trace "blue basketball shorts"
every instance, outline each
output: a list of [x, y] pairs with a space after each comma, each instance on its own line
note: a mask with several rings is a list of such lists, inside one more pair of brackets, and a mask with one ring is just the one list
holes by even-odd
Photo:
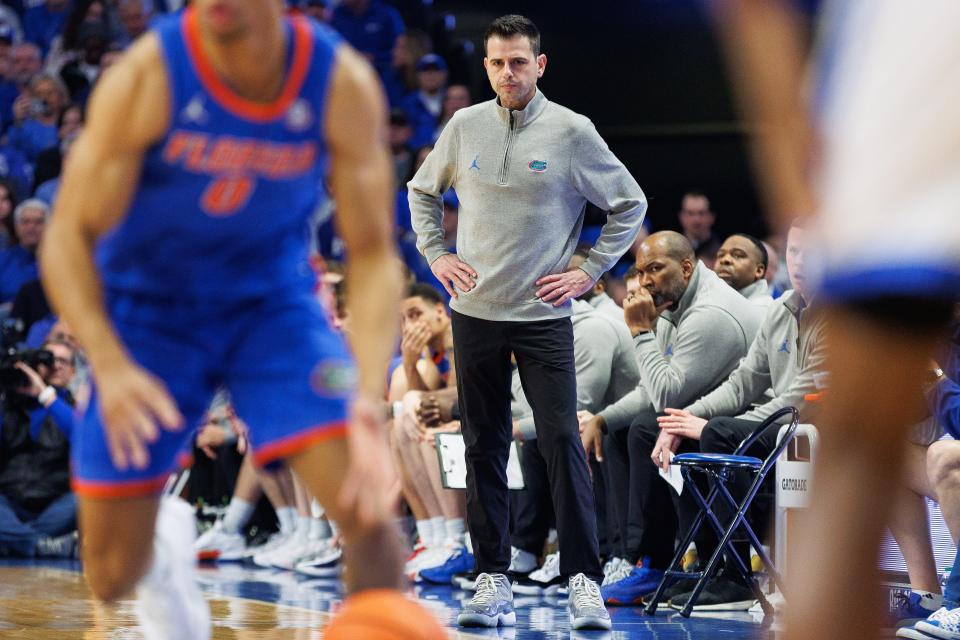
[[158, 301], [125, 294], [109, 294], [107, 308], [115, 329], [134, 360], [166, 384], [185, 420], [184, 430], [176, 432], [161, 430], [157, 441], [149, 445], [150, 464], [143, 470], [115, 468], [109, 454], [96, 388], [72, 444], [73, 485], [77, 495], [94, 498], [126, 498], [159, 494], [201, 421], [218, 386], [223, 385], [229, 390], [238, 416], [247, 424], [255, 462], [263, 465], [292, 456], [321, 441], [345, 436], [349, 403], [355, 386], [355, 365], [343, 338], [329, 327], [321, 307], [309, 291], [235, 304], [194, 304], [171, 300]]

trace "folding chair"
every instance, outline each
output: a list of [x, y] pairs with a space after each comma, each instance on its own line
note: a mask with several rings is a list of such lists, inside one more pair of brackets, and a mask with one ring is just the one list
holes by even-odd
[[[798, 426], [799, 412], [793, 407], [786, 407], [779, 410], [762, 422], [739, 446], [733, 454], [693, 453], [676, 455], [671, 464], [679, 465], [684, 479], [684, 490], [690, 491], [700, 510], [690, 529], [677, 547], [677, 551], [645, 612], [651, 615], [655, 613], [665, 589], [676, 579], [697, 580], [690, 597], [681, 612], [682, 616], [689, 617], [703, 589], [719, 568], [721, 557], [726, 553], [728, 560], [752, 588], [765, 613], [772, 613], [772, 607], [754, 580], [750, 577], [749, 568], [733, 547], [732, 537], [739, 528], [753, 545], [777, 586], [783, 591], [782, 579], [750, 525], [745, 519], [746, 513], [768, 474], [794, 435]], [[686, 550], [706, 519], [720, 537], [720, 542], [704, 570], [697, 572], [683, 572], [682, 560]], [[774, 450], [763, 460], [745, 454], [767, 428], [789, 414], [792, 420], [782, 433]], [[727, 484], [737, 470], [747, 470], [755, 477], [746, 495], [739, 504], [727, 489]], [[720, 496], [735, 513], [732, 523], [722, 525], [711, 507]], [[692, 472], [700, 472], [708, 475], [713, 481], [708, 495], [704, 497], [693, 480]]]

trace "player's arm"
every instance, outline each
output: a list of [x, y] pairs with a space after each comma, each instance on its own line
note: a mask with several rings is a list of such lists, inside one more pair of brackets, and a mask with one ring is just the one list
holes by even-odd
[[780, 0], [712, 0], [730, 65], [730, 73], [744, 114], [759, 130], [754, 139], [754, 162], [764, 188], [771, 221], [778, 227], [785, 227], [796, 217], [814, 212], [814, 199], [809, 187], [809, 174], [814, 138], [802, 92], [804, 72], [808, 46], [805, 19], [791, 2]]
[[348, 295], [347, 306], [351, 320], [351, 345], [359, 367], [360, 391], [373, 399], [382, 396], [387, 363], [396, 345], [401, 283], [400, 261], [396, 253], [393, 227], [392, 168], [387, 146], [385, 98], [372, 68], [345, 46], [339, 49], [324, 131], [332, 154], [330, 184], [336, 204], [336, 221], [338, 233], [347, 246], [348, 266], [346, 274]]
[[382, 395], [388, 360], [396, 344], [401, 286], [401, 271], [393, 237], [392, 168], [387, 148], [385, 99], [378, 79], [371, 67], [345, 45], [338, 52], [324, 129], [331, 156], [330, 184], [336, 203], [336, 227], [347, 248], [347, 306], [351, 323], [350, 341], [359, 370], [359, 397], [352, 410], [349, 437], [350, 466], [338, 499], [341, 508], [352, 513], [356, 524], [378, 526], [391, 517], [392, 505], [386, 497], [396, 480], [379, 400]]
[[[120, 469], [130, 462], [139, 467], [146, 464], [146, 452], [139, 444], [156, 436], [152, 416], [168, 427], [179, 421], [179, 416], [162, 387], [154, 399], [140, 400], [140, 395], [157, 394], [156, 384], [131, 371], [132, 363], [109, 320], [104, 305], [102, 287], [93, 259], [96, 240], [116, 225], [125, 214], [139, 177], [144, 152], [166, 129], [168, 93], [160, 59], [159, 44], [151, 34], [140, 41], [99, 81], [91, 98], [85, 128], [72, 147], [63, 171], [62, 183], [40, 254], [43, 286], [56, 312], [71, 326], [85, 350], [98, 383], [114, 461]], [[128, 437], [139, 434], [136, 442]], [[120, 432], [110, 428], [122, 425]]]

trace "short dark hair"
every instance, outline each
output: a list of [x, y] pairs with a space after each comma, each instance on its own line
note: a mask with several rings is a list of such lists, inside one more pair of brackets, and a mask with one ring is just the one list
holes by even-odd
[[754, 244], [760, 254], [762, 264], [766, 269], [768, 266], [769, 257], [767, 250], [762, 241], [755, 237], [745, 233], [736, 233], [732, 235], [745, 238]]
[[428, 284], [418, 282], [414, 282], [408, 286], [405, 298], [418, 297], [429, 303], [440, 304], [444, 304], [444, 299], [436, 288]]
[[540, 54], [540, 32], [532, 21], [524, 16], [516, 14], [507, 14], [496, 19], [487, 27], [483, 39], [485, 56], [486, 54], [488, 40], [494, 36], [504, 39], [508, 39], [518, 36], [524, 36], [528, 38], [535, 58]]

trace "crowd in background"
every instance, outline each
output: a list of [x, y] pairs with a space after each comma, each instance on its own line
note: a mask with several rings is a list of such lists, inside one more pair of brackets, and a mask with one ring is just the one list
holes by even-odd
[[[605, 571], [604, 596], [608, 604], [637, 604], [655, 588], [674, 552], [674, 542], [695, 516], [696, 506], [658, 479], [657, 468], [667, 470], [671, 454], [685, 451], [732, 452], [749, 432], [781, 406], [797, 406], [804, 422], [815, 422], [815, 408], [807, 402], [823, 363], [822, 329], [810, 286], [813, 239], [798, 225], [786, 237], [762, 239], [743, 234], [718, 237], [709, 195], [691, 188], [676, 205], [654, 209], [625, 257], [573, 306], [581, 438], [592, 466]], [[50, 309], [38, 280], [36, 252], [57, 194], [60, 169], [83, 125], [85, 104], [99, 77], [154, 20], [183, 7], [175, 0], [28, 0], [0, 5], [0, 308], [4, 319], [4, 348], [45, 348], [52, 359], [26, 366], [23, 377], [4, 384], [4, 419], [0, 450], [0, 552], [21, 555], [69, 555], [77, 553], [67, 470], [72, 406], [83, 408], [89, 396], [89, 377], [81, 350]], [[447, 296], [415, 247], [406, 187], [453, 113], [473, 104], [463, 45], [457, 44], [446, 19], [432, 14], [429, 3], [344, 0], [332, 7], [323, 0], [300, 0], [289, 9], [329, 25], [369, 59], [380, 77], [390, 106], [389, 143], [394, 165], [397, 244], [410, 280], [401, 310], [402, 338], [385, 384], [384, 402], [392, 414], [391, 441], [400, 477], [396, 488], [398, 512], [413, 515], [417, 540], [406, 569], [411, 579], [470, 585], [472, 565], [462, 492], [444, 488], [434, 446], [437, 434], [458, 432], [458, 410]], [[201, 557], [225, 560], [250, 554], [258, 563], [326, 575], [339, 561], [335, 527], [286, 470], [255, 470], [245, 456], [242, 417], [231, 414], [228, 398], [220, 397], [197, 435], [192, 495], [213, 504], [230, 503], [197, 547]], [[561, 589], [558, 558], [549, 551], [554, 522], [529, 408], [515, 383], [514, 436], [521, 446], [526, 489], [513, 497], [513, 565], [518, 593], [552, 594]], [[914, 439], [917, 472], [933, 479], [912, 496], [947, 497], [960, 467], [960, 451], [938, 436], [958, 430], [956, 349], [942, 358], [947, 375], [930, 388], [931, 410], [938, 425]], [[330, 215], [337, 203], [329, 201], [312, 231], [325, 272], [320, 289], [336, 327], [349, 331], [338, 264], [345, 258]], [[940, 593], [912, 518], [890, 523], [911, 568], [911, 582], [926, 595]], [[747, 608], [754, 602], [751, 589], [732, 571], [723, 571], [700, 599], [704, 606]], [[677, 307], [656, 317], [640, 317], [627, 300], [640, 287], [676, 297]], [[456, 250], [458, 201], [453, 191], [444, 194], [444, 241], [451, 253]], [[761, 532], [769, 515], [770, 501], [760, 500], [750, 517]], [[694, 542], [700, 559], [707, 557], [718, 542], [706, 533]], [[752, 454], [762, 458], [775, 446], [775, 429], [756, 444]], [[599, 233], [599, 224], [585, 224], [580, 238], [586, 250]], [[223, 483], [209, 465], [234, 456]], [[279, 532], [264, 546], [250, 524]], [[944, 498], [944, 512], [956, 537], [960, 521]], [[274, 507], [263, 518], [254, 514], [263, 493]], [[676, 590], [667, 599], [682, 605], [685, 593]], [[602, 223], [602, 212], [587, 219]], [[749, 547], [739, 550], [749, 563]]]

